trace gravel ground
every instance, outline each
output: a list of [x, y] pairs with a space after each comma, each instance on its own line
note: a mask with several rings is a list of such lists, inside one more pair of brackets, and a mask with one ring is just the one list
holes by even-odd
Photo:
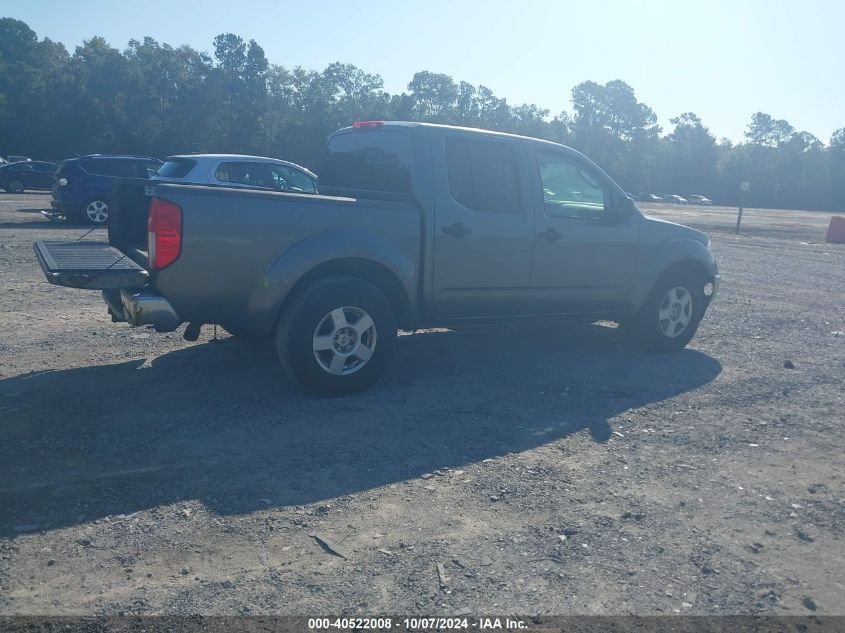
[[[433, 331], [401, 335], [390, 373], [375, 389], [354, 397], [326, 401], [305, 397], [286, 382], [270, 351], [204, 330], [198, 342], [109, 322], [98, 293], [49, 286], [30, 249], [33, 239], [74, 239], [83, 229], [51, 224], [36, 212], [49, 204], [45, 194], [2, 195], [0, 206], [0, 614], [444, 614], [465, 613], [576, 614], [845, 614], [845, 445], [843, 383], [845, 376], [845, 247], [822, 242], [829, 214], [747, 210], [742, 236], [732, 235], [735, 210], [661, 206], [654, 213], [710, 230], [723, 276], [722, 290], [690, 348], [670, 357], [636, 353], [607, 326], [498, 328], [472, 333]], [[321, 546], [314, 534], [334, 542], [342, 557]]]

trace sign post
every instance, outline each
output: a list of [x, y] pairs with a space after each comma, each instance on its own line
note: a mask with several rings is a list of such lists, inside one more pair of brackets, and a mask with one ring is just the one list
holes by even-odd
[[740, 187], [740, 193], [739, 206], [736, 224], [735, 233], [739, 235], [744, 205], [747, 193], [750, 191], [750, 181], [742, 181]]

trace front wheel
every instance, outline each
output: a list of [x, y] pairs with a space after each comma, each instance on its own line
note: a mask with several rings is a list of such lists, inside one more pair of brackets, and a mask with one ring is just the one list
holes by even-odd
[[300, 294], [286, 307], [277, 329], [276, 338], [276, 350], [285, 372], [307, 390], [322, 395], [343, 395], [358, 392], [370, 386], [384, 371], [390, 358], [397, 333], [396, 319], [391, 303], [378, 288], [359, 278], [334, 276], [318, 280]]
[[705, 282], [699, 275], [685, 271], [671, 271], [661, 277], [654, 287], [637, 317], [635, 325], [635, 332], [643, 349], [660, 353], [674, 352], [683, 349], [692, 339], [704, 314], [706, 306], [706, 297], [704, 292]]
[[11, 193], [21, 193], [25, 191], [25, 186], [23, 182], [18, 179], [14, 179], [9, 182], [6, 188], [7, 191]]

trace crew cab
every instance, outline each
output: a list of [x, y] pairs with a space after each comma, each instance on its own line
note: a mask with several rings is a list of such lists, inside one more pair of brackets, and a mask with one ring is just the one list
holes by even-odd
[[696, 230], [645, 216], [611, 178], [581, 153], [552, 142], [495, 132], [422, 123], [363, 121], [335, 132], [327, 142], [317, 195], [170, 182], [117, 180], [112, 194], [108, 242], [35, 242], [35, 251], [48, 280], [59, 285], [101, 290], [113, 320], [170, 332], [186, 322], [185, 338], [195, 340], [202, 324], [218, 324], [237, 336], [268, 337], [285, 371], [306, 389], [323, 394], [351, 393], [369, 386], [388, 366], [398, 328], [451, 327], [510, 321], [617, 321], [647, 349], [665, 353], [681, 349], [691, 340], [717, 288], [719, 275], [707, 236]]

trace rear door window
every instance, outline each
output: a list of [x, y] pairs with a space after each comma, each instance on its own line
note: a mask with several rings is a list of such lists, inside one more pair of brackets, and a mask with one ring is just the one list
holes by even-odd
[[221, 182], [245, 185], [250, 186], [276, 189], [278, 188], [269, 170], [265, 164], [259, 163], [225, 162], [220, 164], [215, 173], [215, 178]]
[[98, 160], [93, 159], [91, 160], [86, 160], [80, 161], [81, 167], [88, 173], [96, 175], [112, 175], [109, 171], [109, 161], [100, 159]]
[[331, 137], [324, 158], [319, 180], [320, 189], [331, 188], [352, 192], [381, 192], [395, 194], [410, 194], [412, 190], [411, 183], [411, 152], [409, 135], [403, 130], [376, 129], [378, 130], [363, 130], [339, 133]]
[[446, 142], [446, 150], [450, 192], [453, 198], [471, 210], [496, 213], [516, 214], [520, 213], [517, 158], [512, 148], [505, 142], [493, 140], [473, 140], [458, 138], [448, 138]]
[[81, 165], [85, 171], [95, 175], [110, 176], [117, 176], [122, 174], [117, 173], [119, 168], [116, 161], [107, 159], [92, 159], [81, 161]]
[[90, 159], [81, 161], [81, 165], [87, 172], [97, 175], [116, 177], [143, 178], [147, 178], [151, 175], [147, 168], [150, 162], [134, 159], [116, 159], [101, 158], [97, 159]]

